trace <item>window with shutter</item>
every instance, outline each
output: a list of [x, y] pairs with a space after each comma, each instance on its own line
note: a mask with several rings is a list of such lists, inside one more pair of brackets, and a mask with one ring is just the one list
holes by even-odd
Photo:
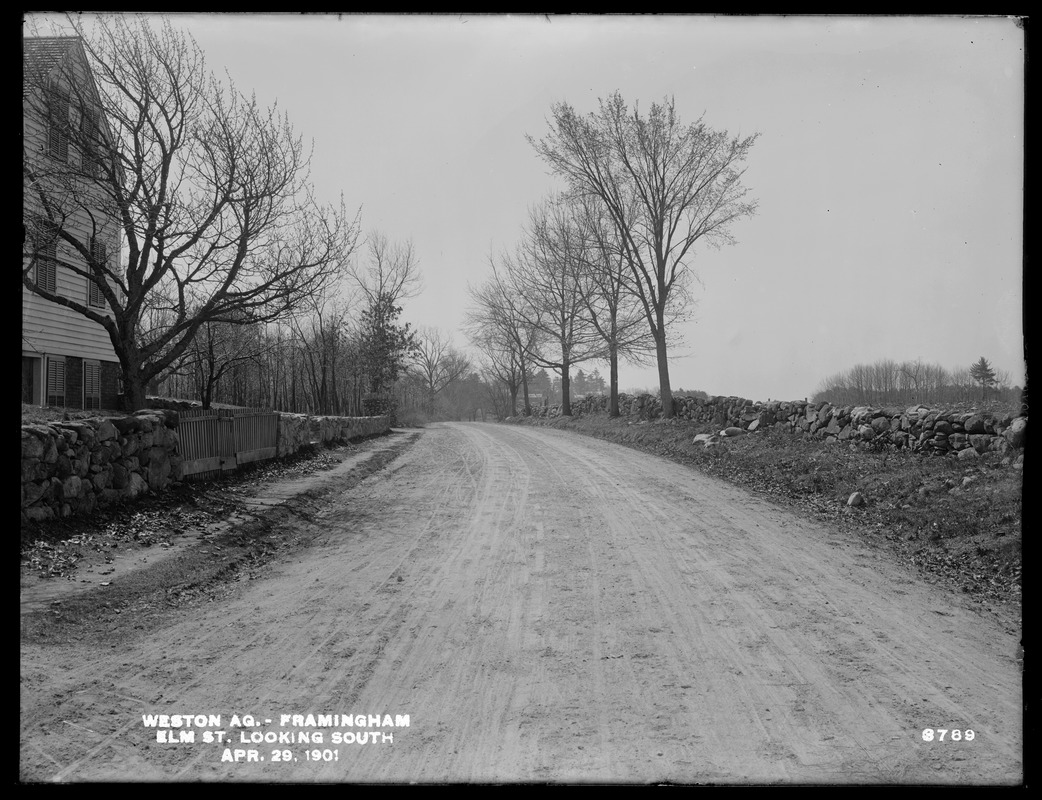
[[85, 107], [81, 113], [81, 125], [83, 148], [81, 155], [81, 168], [86, 175], [93, 178], [97, 178], [100, 172], [98, 160], [98, 151], [97, 144], [99, 132], [99, 115], [96, 109]]
[[52, 87], [50, 98], [51, 107], [47, 135], [47, 149], [50, 156], [64, 162], [68, 162], [68, 143], [69, 95], [56, 87]]
[[39, 226], [38, 233], [40, 239], [37, 245], [36, 256], [35, 282], [41, 289], [53, 293], [57, 292], [57, 234], [54, 226], [45, 222]]
[[[101, 308], [105, 307], [105, 301], [100, 288], [96, 282], [88, 277], [88, 305]], [[98, 264], [107, 266], [107, 250], [105, 242], [100, 241], [96, 238], [92, 238], [91, 247], [93, 259]]]
[[47, 371], [47, 406], [65, 406], [65, 359], [48, 358]]
[[83, 400], [83, 408], [89, 410], [100, 409], [100, 362], [85, 362], [83, 364], [83, 391], [84, 395]]

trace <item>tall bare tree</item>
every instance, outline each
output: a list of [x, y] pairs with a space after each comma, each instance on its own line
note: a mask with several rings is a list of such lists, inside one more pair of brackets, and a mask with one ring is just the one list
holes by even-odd
[[571, 368], [587, 360], [604, 358], [606, 351], [605, 343], [592, 321], [584, 285], [594, 244], [585, 229], [585, 219], [565, 197], [552, 197], [531, 210], [517, 259], [504, 259], [506, 270], [518, 296], [524, 299], [519, 311], [536, 334], [538, 345], [529, 352], [535, 364], [557, 371], [561, 378], [561, 413], [565, 416], [571, 415], [570, 396]]
[[[624, 358], [632, 363], [644, 364], [655, 351], [655, 344], [632, 284], [625, 252], [617, 230], [608, 217], [602, 204], [579, 199], [584, 231], [591, 241], [590, 246], [583, 249], [587, 255], [579, 285], [592, 324], [604, 342], [609, 366], [609, 417], [620, 416], [619, 399], [619, 360]], [[680, 295], [675, 291], [670, 298], [675, 301]], [[676, 330], [672, 324], [666, 324], [667, 331]]]
[[756, 202], [747, 199], [743, 165], [757, 137], [730, 137], [726, 131], [713, 131], [700, 120], [690, 125], [680, 124], [672, 98], [652, 105], [644, 117], [636, 106], [631, 111], [618, 91], [599, 103], [598, 111], [582, 117], [565, 101], [552, 105], [549, 133], [541, 139], [527, 138], [553, 172], [567, 180], [574, 194], [600, 199], [617, 228], [636, 290], [655, 341], [663, 413], [666, 418], [674, 416], [668, 365], [668, 311], [671, 293], [682, 283], [694, 253], [693, 247], [702, 240], [717, 247], [734, 242], [730, 229], [737, 220], [755, 213]]
[[178, 371], [190, 375], [195, 386], [195, 394], [203, 408], [210, 408], [215, 399], [221, 381], [232, 369], [245, 364], [259, 364], [265, 352], [271, 347], [259, 325], [234, 325], [227, 323], [207, 321], [201, 327], [177, 365]]
[[486, 355], [487, 365], [493, 372], [494, 378], [509, 385], [512, 402], [516, 403], [517, 389], [521, 388], [525, 414], [531, 413], [528, 383], [528, 376], [533, 354], [537, 346], [537, 331], [524, 312], [525, 300], [510, 281], [509, 272], [497, 269], [496, 260], [490, 255], [491, 277], [482, 284], [468, 289], [471, 300], [465, 329], [472, 344]]
[[517, 351], [512, 343], [501, 340], [494, 331], [489, 338], [482, 339], [476, 346], [480, 354], [478, 362], [483, 377], [488, 387], [487, 397], [494, 414], [498, 417], [512, 416], [516, 413], [518, 393], [521, 389], [524, 374], [521, 369]]
[[399, 306], [402, 301], [416, 296], [422, 290], [422, 282], [417, 255], [411, 240], [392, 242], [382, 232], [374, 231], [368, 235], [366, 243], [368, 258], [363, 262], [352, 261], [347, 268], [370, 308], [379, 301]]
[[437, 396], [451, 384], [464, 378], [471, 372], [471, 363], [469, 358], [454, 347], [451, 340], [434, 327], [420, 327], [417, 332], [417, 345], [413, 355], [412, 368], [422, 380], [426, 394], [425, 403], [425, 410], [428, 415], [433, 414]]
[[[212, 76], [195, 41], [165, 20], [156, 29], [142, 18], [117, 15], [93, 18], [89, 27], [72, 15], [67, 22], [80, 38], [97, 88], [57, 69], [26, 69], [24, 81], [35, 100], [34, 112], [63, 137], [68, 158], [25, 158], [23, 283], [31, 292], [93, 320], [107, 330], [123, 372], [125, 405], [132, 410], [145, 404], [145, 386], [181, 357], [205, 323], [247, 324], [279, 319], [340, 275], [356, 244], [359, 224], [343, 207], [323, 205], [315, 199], [309, 177], [310, 154], [284, 114]], [[31, 278], [37, 261], [56, 239], [81, 258], [61, 265], [88, 280], [104, 300], [104, 310], [44, 287]], [[118, 258], [98, 255], [91, 242], [103, 222], [93, 213], [100, 205], [116, 209], [124, 249]], [[145, 328], [141, 323], [150, 308], [163, 311], [164, 326]], [[85, 216], [95, 221], [84, 237], [68, 221]]]
[[340, 384], [338, 380], [338, 367], [341, 363], [343, 353], [348, 347], [347, 340], [349, 336], [348, 321], [349, 306], [335, 290], [318, 294], [302, 303], [298, 312], [290, 319], [303, 372], [309, 386], [312, 410], [321, 414], [336, 414], [341, 412]]

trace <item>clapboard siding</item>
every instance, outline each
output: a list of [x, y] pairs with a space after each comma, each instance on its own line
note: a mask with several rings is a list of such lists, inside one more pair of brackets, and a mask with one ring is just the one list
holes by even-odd
[[[108, 333], [102, 326], [72, 310], [50, 302], [34, 294], [22, 285], [22, 356], [35, 356], [46, 354], [112, 362], [116, 360]], [[46, 125], [31, 112], [30, 101], [23, 96], [23, 157], [27, 163], [39, 163], [51, 169], [58, 162], [46, 163], [52, 159], [46, 152]], [[73, 272], [59, 263], [56, 269], [57, 293], [88, 306], [88, 279]], [[117, 265], [120, 255], [119, 232], [114, 211], [103, 208], [102, 195], [99, 191], [95, 216], [107, 222], [99, 237], [104, 241], [111, 262]], [[90, 218], [84, 209], [80, 209], [65, 224], [66, 229], [89, 248], [92, 231]], [[58, 260], [84, 263], [75, 249], [63, 242], [58, 243]], [[31, 190], [23, 192], [24, 214], [40, 213]], [[68, 156], [70, 164], [77, 165], [81, 155], [70, 146]], [[77, 57], [77, 73], [81, 79], [91, 79]], [[79, 51], [74, 48], [69, 51], [75, 58]], [[105, 309], [95, 308], [100, 313], [104, 315]]]
[[[116, 357], [107, 332], [100, 325], [70, 310], [35, 296], [23, 287], [22, 320], [22, 355], [37, 355], [45, 353], [56, 355], [74, 356], [90, 360], [115, 361]], [[59, 270], [59, 285], [61, 285], [61, 270]]]

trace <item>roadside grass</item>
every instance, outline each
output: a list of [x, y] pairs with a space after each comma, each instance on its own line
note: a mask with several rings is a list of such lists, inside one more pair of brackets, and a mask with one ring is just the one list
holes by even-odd
[[[1004, 462], [1001, 455], [990, 452], [969, 463], [950, 456], [924, 456], [905, 450], [887, 451], [867, 449], [847, 443], [830, 443], [774, 430], [724, 439], [722, 446], [708, 449], [692, 441], [695, 434], [717, 431], [683, 420], [642, 422], [588, 414], [579, 418], [515, 419], [523, 424], [555, 427], [601, 438], [662, 456], [763, 495], [813, 518], [831, 521], [857, 532], [862, 538], [891, 550], [901, 559], [915, 566], [927, 580], [944, 584], [983, 605], [999, 604], [1018, 610], [1021, 603], [1023, 466]], [[848, 500], [855, 491], [862, 495], [864, 505], [847, 506]]]
[[100, 409], [88, 410], [67, 409], [63, 407], [45, 407], [28, 404], [23, 402], [21, 406], [22, 425], [43, 424], [50, 422], [54, 422], [120, 415], [120, 411]]

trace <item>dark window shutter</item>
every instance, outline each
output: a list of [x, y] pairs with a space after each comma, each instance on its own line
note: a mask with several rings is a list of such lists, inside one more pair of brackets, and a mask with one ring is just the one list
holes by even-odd
[[83, 137], [82, 168], [83, 172], [90, 177], [97, 177], [99, 173], [98, 152], [99, 120], [99, 114], [97, 110], [92, 108], [84, 108], [81, 115], [81, 126]]
[[68, 159], [68, 136], [69, 102], [68, 95], [55, 88], [51, 96], [52, 109], [48, 127], [48, 139], [47, 143], [49, 155], [66, 163]]
[[89, 410], [100, 409], [100, 363], [84, 362], [83, 367], [84, 371], [83, 382], [84, 401], [83, 408]]
[[[99, 286], [94, 280], [88, 278], [88, 305], [98, 307], [104, 307], [105, 303], [103, 295]], [[105, 242], [100, 241], [96, 238], [92, 238], [91, 246], [92, 256], [95, 262], [102, 265], [107, 265], [107, 248]]]
[[40, 246], [37, 253], [36, 272], [36, 283], [41, 289], [53, 293], [57, 291], [56, 281], [57, 269], [57, 241], [52, 232], [48, 231], [44, 234], [48, 238]]
[[47, 405], [52, 406], [65, 406], [65, 361], [48, 358], [47, 375]]

